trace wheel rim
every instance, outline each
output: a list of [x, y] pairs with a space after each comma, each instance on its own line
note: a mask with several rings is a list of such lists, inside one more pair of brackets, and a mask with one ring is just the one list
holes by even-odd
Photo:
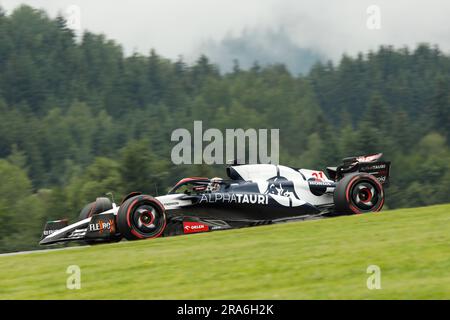
[[352, 201], [360, 210], [365, 211], [370, 211], [374, 209], [378, 205], [380, 200], [381, 200], [380, 193], [376, 185], [371, 182], [367, 181], [363, 181], [358, 183], [353, 187], [352, 194]]
[[132, 220], [133, 228], [140, 233], [146, 236], [150, 236], [160, 231], [160, 229], [164, 223], [164, 217], [154, 206], [147, 204], [142, 204], [135, 209], [132, 215]]

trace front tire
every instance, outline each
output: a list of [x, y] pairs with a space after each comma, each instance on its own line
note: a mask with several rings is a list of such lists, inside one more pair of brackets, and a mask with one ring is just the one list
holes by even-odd
[[374, 176], [366, 173], [355, 173], [344, 176], [344, 178], [339, 181], [334, 193], [335, 212], [339, 214], [357, 214], [380, 211], [382, 209], [384, 202], [384, 191], [382, 186]]
[[128, 240], [144, 239], [155, 238], [161, 235], [166, 226], [166, 216], [164, 207], [159, 201], [152, 197], [147, 195], [139, 195], [127, 199], [120, 207], [117, 216], [117, 223], [119, 232]]

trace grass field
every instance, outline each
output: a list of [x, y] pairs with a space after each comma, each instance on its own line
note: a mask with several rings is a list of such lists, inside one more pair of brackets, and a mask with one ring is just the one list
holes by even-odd
[[[0, 299], [432, 299], [450, 299], [450, 204], [422, 208], [387, 211], [380, 213], [258, 227], [150, 240], [83, 247], [68, 250], [11, 256], [0, 256]], [[78, 265], [81, 269], [81, 290], [66, 289], [67, 270], [68, 265]], [[365, 284], [370, 275], [366, 271], [369, 264], [381, 267], [381, 290], [369, 290]]]

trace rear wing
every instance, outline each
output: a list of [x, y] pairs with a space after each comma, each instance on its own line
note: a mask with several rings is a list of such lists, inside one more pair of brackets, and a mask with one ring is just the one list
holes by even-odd
[[389, 187], [389, 181], [390, 169], [391, 161], [382, 161], [378, 160], [382, 157], [382, 153], [363, 156], [355, 157], [351, 157], [343, 159], [343, 164], [335, 168], [327, 168], [328, 173], [333, 180], [338, 181], [343, 178], [346, 174], [356, 172], [364, 172], [372, 175], [385, 187]]
[[376, 177], [376, 178], [384, 187], [388, 187], [389, 185], [389, 177], [391, 161], [378, 161], [378, 162], [370, 163], [360, 163], [359, 166], [359, 171], [368, 173]]

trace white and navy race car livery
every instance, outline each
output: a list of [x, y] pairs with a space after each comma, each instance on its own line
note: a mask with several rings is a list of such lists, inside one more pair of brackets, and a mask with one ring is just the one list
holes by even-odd
[[270, 164], [232, 165], [226, 168], [228, 179], [216, 178], [191, 177], [180, 180], [166, 195], [155, 197], [134, 192], [125, 197], [118, 206], [108, 198], [102, 197], [87, 205], [81, 210], [78, 221], [69, 225], [67, 220], [50, 221], [46, 224], [40, 244], [49, 244], [75, 240], [79, 240], [89, 243], [118, 241], [124, 238], [131, 240], [245, 227], [296, 220], [329, 217], [339, 215], [357, 214], [380, 211], [384, 203], [384, 189], [388, 184], [390, 162], [380, 161], [381, 153], [366, 156], [345, 158], [341, 166], [327, 168], [326, 172]]

